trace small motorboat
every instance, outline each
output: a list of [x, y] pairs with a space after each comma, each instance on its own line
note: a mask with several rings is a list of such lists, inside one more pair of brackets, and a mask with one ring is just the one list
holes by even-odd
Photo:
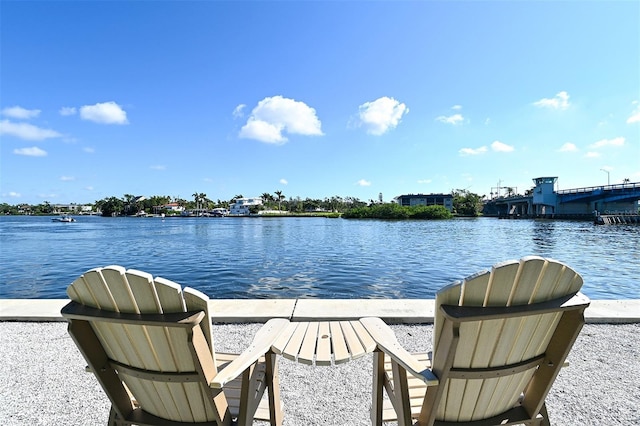
[[63, 216], [52, 218], [52, 221], [57, 222], [62, 222], [66, 223], [75, 222], [77, 221], [73, 218], [67, 215], [63, 215]]

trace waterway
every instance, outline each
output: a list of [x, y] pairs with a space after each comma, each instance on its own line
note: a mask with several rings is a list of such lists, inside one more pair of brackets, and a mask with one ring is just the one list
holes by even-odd
[[541, 220], [500, 220], [493, 218], [457, 219], [442, 221], [389, 221], [312, 218], [109, 218], [78, 216], [76, 223], [55, 223], [48, 217], [0, 216], [0, 298], [65, 298], [65, 288], [83, 272], [94, 267], [116, 264], [149, 272], [198, 289], [214, 298], [433, 298], [438, 288], [502, 261], [532, 255], [550, 257], [566, 263], [581, 273], [585, 281], [583, 291], [593, 299], [640, 299], [640, 225], [596, 226], [589, 222]]

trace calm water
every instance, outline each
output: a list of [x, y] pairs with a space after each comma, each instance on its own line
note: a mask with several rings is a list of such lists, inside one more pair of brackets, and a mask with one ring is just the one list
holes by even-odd
[[367, 221], [315, 218], [122, 218], [78, 217], [75, 223], [55, 223], [48, 217], [9, 217], [0, 218], [0, 298], [65, 298], [65, 287], [87, 269], [114, 264], [146, 271], [201, 290], [213, 298], [432, 298], [440, 287], [504, 260], [535, 254], [560, 260], [570, 265], [584, 276], [583, 291], [593, 299], [640, 299], [640, 225], [595, 226], [588, 222], [479, 219], [458, 219], [446, 221]]

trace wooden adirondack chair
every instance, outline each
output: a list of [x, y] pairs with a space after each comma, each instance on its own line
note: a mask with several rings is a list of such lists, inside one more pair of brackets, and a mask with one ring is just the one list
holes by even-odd
[[[273, 319], [267, 322], [256, 335], [251, 345], [240, 355], [216, 353], [213, 346], [207, 296], [191, 288], [181, 289], [180, 285], [161, 278], [154, 279], [150, 274], [117, 266], [89, 270], [69, 286], [67, 292], [72, 301], [62, 309], [62, 314], [69, 322], [68, 330], [111, 402], [110, 425], [209, 425], [252, 424], [254, 418], [270, 421], [270, 425], [281, 425], [283, 413], [280, 401], [276, 359], [270, 345], [289, 320]], [[268, 401], [261, 402], [264, 390], [268, 388]]]
[[[581, 276], [563, 263], [538, 257], [527, 257], [517, 261], [505, 262], [446, 287], [437, 293], [435, 318], [433, 352], [426, 354], [411, 355], [399, 345], [392, 330], [379, 318], [366, 318], [361, 320], [378, 345], [374, 363], [374, 386], [372, 421], [376, 425], [397, 419], [399, 425], [410, 425], [415, 418], [418, 425], [475, 425], [550, 424], [545, 404], [545, 399], [584, 323], [584, 311], [590, 300], [578, 292], [582, 284]], [[383, 402], [383, 388], [390, 398]]]

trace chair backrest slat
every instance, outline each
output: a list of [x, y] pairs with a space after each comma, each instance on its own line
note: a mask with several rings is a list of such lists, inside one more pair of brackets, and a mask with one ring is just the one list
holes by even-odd
[[202, 323], [202, 328], [208, 343], [211, 351], [214, 355], [214, 362], [215, 360], [215, 349], [211, 331], [211, 325], [212, 323], [209, 311], [209, 298], [198, 290], [188, 287], [183, 290], [184, 299], [187, 311], [204, 311], [206, 315]]

